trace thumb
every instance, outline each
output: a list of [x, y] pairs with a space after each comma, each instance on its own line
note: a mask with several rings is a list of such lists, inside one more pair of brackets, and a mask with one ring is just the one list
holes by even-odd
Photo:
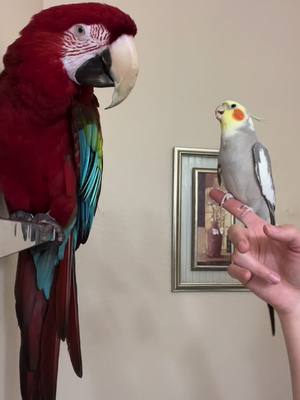
[[286, 243], [291, 250], [300, 252], [300, 231], [293, 225], [287, 225], [277, 226], [271, 225], [267, 224], [269, 225], [264, 225], [263, 230], [264, 228], [264, 233], [271, 239], [284, 243]]

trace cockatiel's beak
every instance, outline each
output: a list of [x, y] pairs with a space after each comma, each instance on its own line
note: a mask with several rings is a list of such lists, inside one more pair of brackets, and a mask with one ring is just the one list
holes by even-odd
[[138, 75], [138, 62], [137, 53], [133, 37], [128, 35], [122, 35], [100, 54], [87, 61], [78, 68], [76, 72], [75, 77], [79, 84], [87, 85], [97, 87], [114, 87], [114, 90], [111, 104], [106, 108], [111, 108], [119, 104], [126, 99], [134, 86]]
[[216, 108], [215, 113], [216, 119], [220, 121], [222, 120], [222, 116], [226, 110], [226, 108], [223, 104], [221, 105], [220, 105]]

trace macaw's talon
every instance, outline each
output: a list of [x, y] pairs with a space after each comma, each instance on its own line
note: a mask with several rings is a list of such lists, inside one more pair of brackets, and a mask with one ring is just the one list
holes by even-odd
[[11, 214], [10, 215], [10, 219], [22, 222], [32, 222], [34, 217], [33, 214], [22, 211], [17, 211]]
[[43, 213], [39, 213], [34, 216], [34, 217], [32, 221], [34, 223], [45, 226], [42, 232], [40, 232], [40, 239], [43, 241], [47, 241], [53, 232], [54, 229], [55, 239], [55, 240], [61, 244], [64, 240], [64, 233], [62, 228], [61, 227], [54, 218], [52, 218], [49, 214]]
[[221, 203], [220, 202], [220, 207], [222, 208], [225, 202], [230, 199], [234, 198], [234, 196], [230, 193], [226, 193], [223, 197]]
[[26, 242], [28, 240], [35, 241], [36, 235], [35, 229], [31, 227], [28, 223], [32, 222], [34, 217], [31, 213], [28, 213], [20, 210], [10, 214], [10, 219], [16, 221], [21, 222], [22, 230], [23, 237]]

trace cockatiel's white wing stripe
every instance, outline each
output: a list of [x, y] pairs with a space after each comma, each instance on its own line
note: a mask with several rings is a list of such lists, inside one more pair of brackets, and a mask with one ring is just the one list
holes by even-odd
[[262, 194], [271, 206], [274, 211], [275, 209], [275, 192], [272, 174], [270, 157], [267, 148], [262, 145], [262, 144], [257, 142], [253, 146], [252, 151], [253, 149], [254, 164], [256, 175], [259, 182]]

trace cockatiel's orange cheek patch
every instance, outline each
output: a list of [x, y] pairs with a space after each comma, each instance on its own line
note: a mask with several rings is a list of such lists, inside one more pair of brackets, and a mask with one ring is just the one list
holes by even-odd
[[239, 121], [243, 120], [245, 117], [245, 115], [242, 110], [238, 109], [235, 109], [233, 112], [233, 118]]

